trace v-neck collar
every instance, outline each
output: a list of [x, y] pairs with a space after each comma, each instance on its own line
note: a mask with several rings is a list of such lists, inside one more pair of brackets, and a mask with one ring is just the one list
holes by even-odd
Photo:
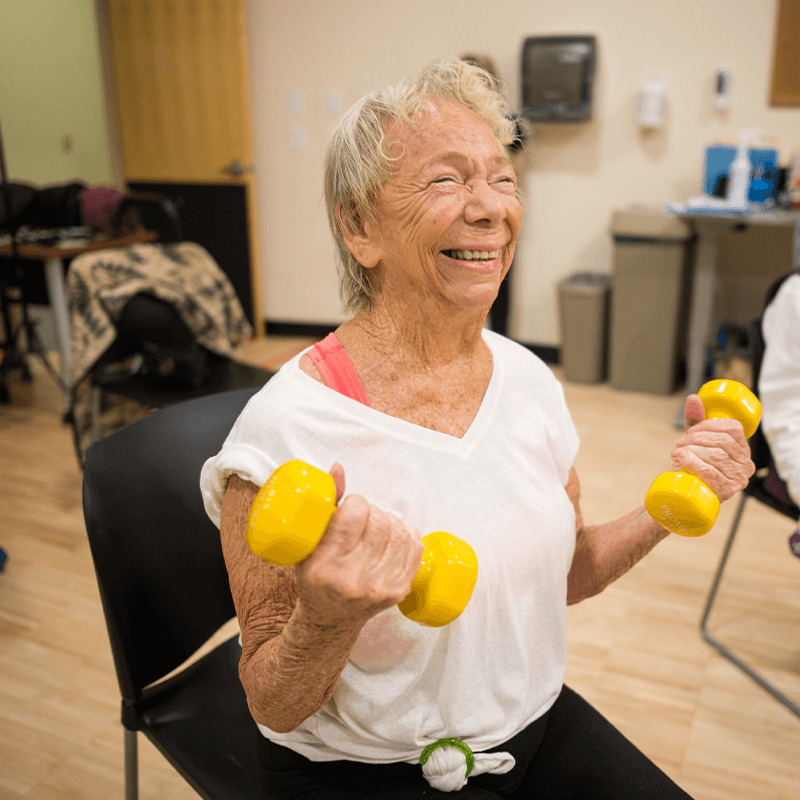
[[503, 369], [502, 360], [490, 337], [484, 331], [483, 340], [489, 348], [492, 358], [492, 373], [478, 411], [464, 435], [460, 438], [447, 433], [436, 431], [388, 414], [365, 405], [332, 389], [303, 372], [299, 366], [299, 361], [307, 350], [296, 357], [293, 370], [304, 382], [304, 387], [309, 391], [325, 393], [325, 398], [343, 413], [348, 415], [357, 416], [362, 424], [366, 423], [393, 435], [408, 439], [413, 439], [428, 445], [456, 451], [465, 451], [470, 450], [491, 418], [493, 409], [500, 394], [500, 388], [503, 378]]

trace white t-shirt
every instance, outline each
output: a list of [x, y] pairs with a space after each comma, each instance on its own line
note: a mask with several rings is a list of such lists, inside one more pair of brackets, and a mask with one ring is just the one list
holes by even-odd
[[479, 561], [478, 581], [466, 610], [452, 624], [432, 629], [409, 620], [394, 606], [370, 620], [360, 634], [330, 702], [290, 733], [278, 733], [259, 725], [264, 736], [315, 761], [345, 759], [381, 763], [417, 760], [424, 747], [442, 738], [458, 737], [479, 753], [501, 745], [549, 709], [560, 693], [565, 670], [566, 579], [575, 547], [575, 512], [564, 488], [580, 442], [560, 386], [549, 368], [526, 349], [492, 332], [483, 331], [493, 358], [493, 373], [478, 414], [461, 440], [381, 413], [334, 391], [301, 372], [297, 355], [246, 405], [219, 454], [205, 463], [200, 484], [209, 516], [218, 525], [227, 480], [232, 473], [261, 486], [280, 463], [297, 458], [327, 471], [336, 460], [344, 466], [348, 493], [357, 493], [421, 531], [449, 530], [471, 544]]
[[800, 275], [793, 275], [786, 279], [764, 313], [762, 324], [765, 347], [759, 379], [759, 393], [762, 406], [762, 429], [768, 442], [780, 477], [786, 484], [793, 500], [800, 505]]

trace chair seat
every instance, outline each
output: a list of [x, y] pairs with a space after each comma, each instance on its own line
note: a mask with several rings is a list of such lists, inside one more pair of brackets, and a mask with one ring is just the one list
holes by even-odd
[[[245, 694], [238, 677], [239, 650], [238, 637], [232, 637], [178, 675], [146, 691], [140, 706], [139, 728], [147, 737], [196, 790], [205, 796], [217, 798], [260, 798], [257, 746], [260, 733], [248, 709]], [[243, 735], [248, 730], [252, 735]]]

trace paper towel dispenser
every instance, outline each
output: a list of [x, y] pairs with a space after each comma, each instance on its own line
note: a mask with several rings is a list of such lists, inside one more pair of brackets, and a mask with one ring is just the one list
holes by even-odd
[[592, 118], [592, 95], [596, 57], [596, 36], [583, 36], [561, 35], [557, 36], [528, 37], [523, 44], [521, 78], [523, 116], [534, 122], [582, 122]]

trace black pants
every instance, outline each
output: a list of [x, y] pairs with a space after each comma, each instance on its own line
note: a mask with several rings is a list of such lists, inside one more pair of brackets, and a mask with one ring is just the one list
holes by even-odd
[[[691, 798], [581, 697], [565, 686], [559, 698], [547, 715], [495, 750], [511, 752], [517, 762], [507, 775], [481, 775], [469, 778], [467, 785], [460, 792], [451, 794], [454, 800], [498, 800], [502, 798], [556, 800], [684, 800]], [[346, 761], [328, 762], [311, 762], [287, 749], [263, 739], [260, 753], [263, 797], [272, 800], [311, 798], [315, 800], [411, 800], [440, 797], [444, 794], [430, 787], [419, 766], [406, 764], [372, 765]]]

